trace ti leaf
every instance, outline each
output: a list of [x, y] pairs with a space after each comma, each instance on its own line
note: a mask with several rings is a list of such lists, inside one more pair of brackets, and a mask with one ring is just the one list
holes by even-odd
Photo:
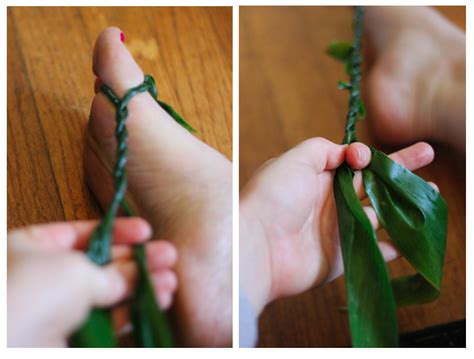
[[174, 110], [172, 106], [160, 100], [156, 100], [161, 107], [179, 124], [191, 133], [196, 133], [197, 131]]
[[139, 245], [134, 250], [134, 255], [139, 271], [139, 278], [132, 303], [132, 320], [135, 338], [137, 346], [150, 348], [157, 347], [173, 347], [174, 345], [171, 333], [165, 314], [158, 308], [154, 290], [147, 267], [146, 260], [145, 249], [143, 245]]
[[72, 347], [93, 348], [104, 348], [117, 347], [118, 343], [116, 338], [114, 329], [111, 318], [110, 310], [108, 309], [94, 308], [89, 314], [88, 319], [74, 335], [70, 338], [70, 343]]
[[349, 82], [343, 81], [338, 81], [338, 88], [342, 90], [350, 90], [352, 86], [351, 85]]
[[441, 284], [447, 232], [447, 206], [441, 195], [422, 179], [393, 161], [381, 152], [371, 147], [372, 159], [370, 165], [363, 172], [365, 188], [378, 217], [394, 243], [403, 255], [419, 273], [418, 275], [396, 279], [393, 283], [395, 295], [399, 305], [419, 304], [434, 299], [438, 296]]
[[341, 62], [347, 62], [350, 58], [353, 49], [351, 44], [347, 42], [338, 41], [334, 41], [332, 42], [331, 42], [327, 49], [327, 54]]
[[359, 98], [358, 103], [358, 110], [357, 114], [359, 119], [363, 119], [366, 115], [366, 112], [365, 107], [362, 101]]
[[355, 192], [353, 185], [353, 172], [346, 163], [337, 169], [334, 181], [334, 192], [336, 203], [341, 246], [345, 271], [345, 279], [347, 288], [349, 319], [353, 346], [358, 347], [393, 347], [398, 345], [398, 332], [396, 314], [396, 307], [385, 262], [379, 249], [376, 236], [372, 226]]

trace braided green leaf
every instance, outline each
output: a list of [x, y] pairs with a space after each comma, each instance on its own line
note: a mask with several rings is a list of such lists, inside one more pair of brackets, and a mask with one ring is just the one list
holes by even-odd
[[[178, 123], [191, 132], [196, 132], [170, 105], [158, 99], [158, 92], [153, 78], [146, 74], [143, 83], [127, 91], [121, 100], [106, 84], [102, 85], [101, 90], [109, 99], [116, 108], [116, 128], [115, 135], [117, 142], [116, 155], [117, 159], [113, 174], [115, 194], [109, 207], [92, 235], [86, 254], [95, 264], [104, 265], [110, 262], [111, 256], [112, 231], [114, 220], [120, 207], [126, 216], [133, 216], [133, 211], [125, 199], [127, 184], [126, 166], [128, 155], [128, 132], [126, 126], [126, 122], [128, 115], [127, 105], [134, 96], [143, 92], [148, 92], [163, 109]], [[174, 345], [171, 332], [165, 316], [159, 308], [147, 266], [144, 244], [134, 247], [134, 257], [139, 270], [138, 283], [134, 292], [131, 305], [134, 334], [137, 346], [144, 347], [170, 347]], [[118, 345], [113, 326], [109, 309], [102, 309], [96, 308], [91, 311], [87, 320], [71, 338], [71, 345], [78, 347], [114, 347]]]
[[[349, 318], [353, 347], [392, 347], [398, 345], [398, 331], [396, 317], [396, 306], [401, 306], [426, 303], [437, 298], [440, 292], [447, 233], [447, 206], [441, 195], [422, 179], [393, 161], [381, 152], [371, 147], [372, 158], [368, 167], [362, 171], [365, 189], [380, 221], [396, 246], [416, 270], [416, 274], [390, 280], [387, 268], [377, 243], [377, 238], [356, 194], [353, 187], [353, 172], [346, 163], [337, 169], [334, 179], [334, 189], [348, 298]], [[349, 109], [347, 117], [343, 144], [349, 144], [356, 141], [356, 123], [365, 116], [365, 108], [360, 98], [362, 21], [363, 9], [356, 6], [354, 18], [354, 40], [349, 51], [346, 45], [331, 45], [328, 53], [345, 63], [345, 68], [350, 77], [350, 83], [340, 82], [339, 87], [349, 91]]]

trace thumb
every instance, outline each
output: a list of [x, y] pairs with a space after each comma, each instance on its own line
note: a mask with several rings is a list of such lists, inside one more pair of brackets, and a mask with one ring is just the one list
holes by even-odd
[[371, 160], [371, 152], [370, 148], [366, 145], [362, 143], [358, 142], [354, 142], [347, 147], [346, 154], [346, 160], [353, 170], [360, 170], [368, 166]]
[[124, 298], [128, 291], [128, 287], [124, 272], [126, 268], [115, 264], [102, 268], [97, 266], [92, 263], [88, 263], [89, 270], [86, 287], [89, 292], [90, 304], [92, 306], [106, 307], [115, 304]]
[[103, 307], [110, 306], [125, 298], [129, 291], [128, 286], [134, 281], [129, 279], [136, 273], [136, 267], [125, 262], [120, 265], [115, 264], [104, 267], [100, 267], [94, 264], [82, 253], [76, 252], [59, 253], [50, 254], [25, 252], [14, 259], [9, 269], [8, 308], [9, 341], [20, 346], [42, 346], [63, 341], [79, 327], [93, 307]]
[[62, 289], [60, 292], [64, 298], [60, 302], [56, 312], [58, 315], [68, 313], [68, 315], [63, 317], [63, 323], [66, 333], [76, 328], [86, 319], [89, 312], [95, 307], [109, 307], [117, 303], [125, 298], [129, 291], [129, 281], [126, 272], [130, 272], [126, 263], [121, 265], [117, 264], [112, 264], [105, 267], [98, 266], [90, 261], [86, 256], [81, 253], [70, 253], [67, 260], [68, 264], [64, 271], [68, 273], [62, 276]]
[[78, 266], [75, 272], [78, 273], [82, 273], [82, 281], [84, 297], [83, 297], [87, 302], [86, 304], [91, 307], [108, 307], [118, 302], [124, 298], [128, 291], [127, 281], [118, 265], [113, 264], [106, 267], [100, 267], [90, 261], [86, 257], [85, 260], [77, 264]]

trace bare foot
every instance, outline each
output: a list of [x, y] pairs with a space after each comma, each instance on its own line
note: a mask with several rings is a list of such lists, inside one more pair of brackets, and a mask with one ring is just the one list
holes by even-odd
[[423, 7], [366, 7], [364, 24], [368, 40], [369, 54], [373, 61], [366, 82], [367, 105], [373, 131], [377, 139], [387, 144], [402, 145], [425, 139], [431, 139], [450, 144], [461, 150], [465, 150], [465, 34], [432, 9]]
[[[216, 151], [194, 137], [174, 121], [152, 98], [147, 92], [134, 97], [128, 105], [129, 157], [127, 165], [129, 184], [129, 199], [138, 214], [144, 217], [153, 225], [156, 237], [168, 239], [176, 246], [178, 253], [177, 273], [179, 285], [175, 305], [177, 316], [178, 338], [185, 346], [229, 346], [232, 339], [232, 279], [231, 272], [232, 164]], [[111, 171], [115, 158], [115, 108], [103, 94], [98, 92], [93, 100], [86, 138], [85, 159], [85, 168], [90, 187], [102, 204], [108, 205], [112, 191]], [[99, 35], [94, 48], [93, 70], [97, 77], [96, 92], [101, 82], [105, 83], [120, 97], [130, 88], [143, 82], [144, 75], [121, 40], [121, 31], [116, 28], [107, 28]], [[189, 119], [191, 123], [198, 119]]]

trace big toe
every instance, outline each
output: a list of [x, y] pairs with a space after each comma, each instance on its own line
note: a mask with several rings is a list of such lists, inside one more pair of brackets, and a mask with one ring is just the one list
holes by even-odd
[[121, 98], [127, 90], [138, 85], [144, 81], [144, 74], [122, 41], [124, 36], [120, 29], [115, 27], [108, 27], [99, 34], [94, 47], [93, 60], [93, 70], [95, 75], [99, 78], [101, 82], [109, 86]]

